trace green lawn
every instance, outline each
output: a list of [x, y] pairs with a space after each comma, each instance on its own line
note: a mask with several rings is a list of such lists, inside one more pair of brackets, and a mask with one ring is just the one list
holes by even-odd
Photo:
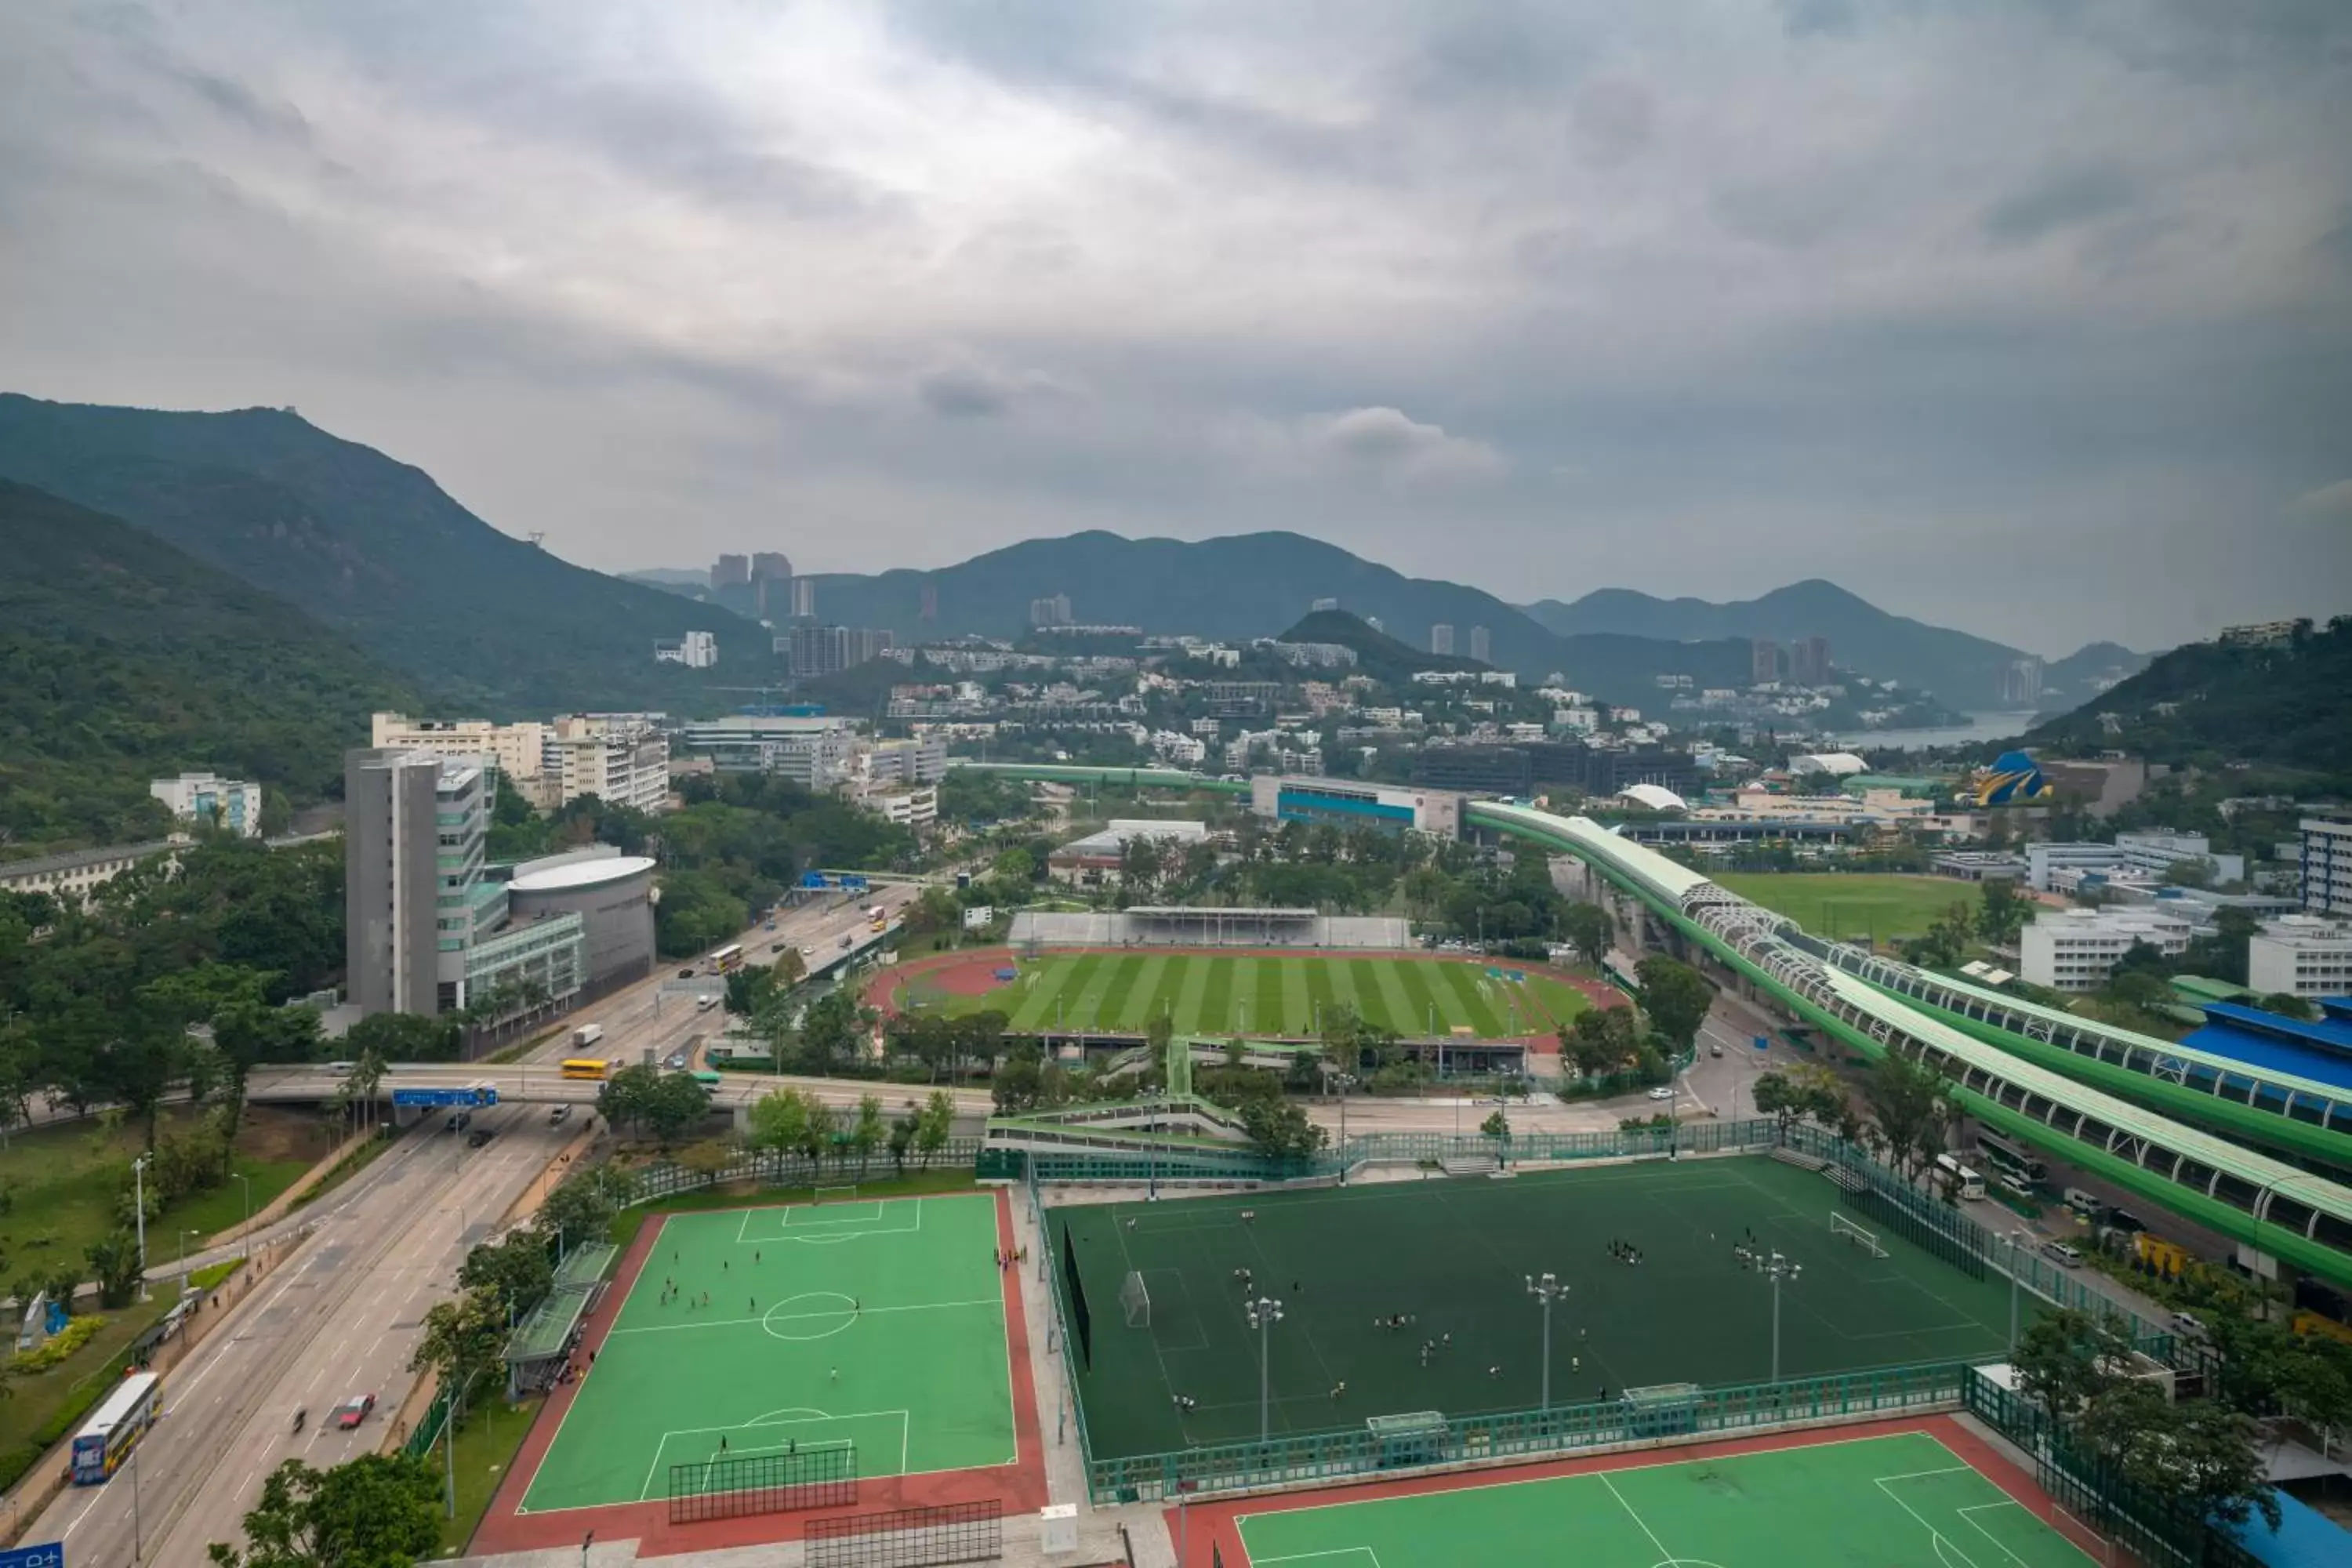
[[919, 975], [904, 994], [912, 1005], [961, 1013], [993, 1007], [1007, 1012], [1013, 1032], [1079, 1030], [1140, 1036], [1152, 1017], [1165, 1012], [1178, 1034], [1309, 1037], [1319, 1032], [1318, 1019], [1331, 1006], [1350, 1005], [1372, 1024], [1408, 1037], [1441, 1037], [1465, 1027], [1480, 1039], [1549, 1034], [1591, 1005], [1580, 990], [1555, 976], [1515, 960], [1465, 961], [1390, 955], [1369, 957], [1258, 957], [1140, 952], [1063, 953], [1019, 963], [1019, 978], [982, 996], [954, 996], [927, 990]]
[[453, 1454], [446, 1457], [437, 1443], [428, 1458], [455, 1468], [456, 1516], [443, 1519], [442, 1543], [446, 1554], [455, 1555], [465, 1548], [487, 1511], [543, 1404], [543, 1395], [530, 1395], [519, 1405], [509, 1405], [497, 1393], [468, 1410], [456, 1430]]
[[1712, 879], [1734, 893], [1797, 921], [1808, 933], [1829, 940], [1865, 938], [1878, 941], [1921, 934], [1955, 902], [1976, 907], [1982, 897], [1975, 886], [1947, 878], [1891, 874], [1789, 873], [1726, 873], [1715, 875]]
[[1908, 1433], [1661, 1464], [1633, 1458], [1621, 1468], [1244, 1514], [1236, 1521], [1249, 1568], [1312, 1562], [1313, 1568], [1477, 1568], [1492, 1563], [1574, 1562], [1585, 1568], [1778, 1568], [1796, 1563], [1828, 1568], [2087, 1568], [2094, 1559], [1933, 1436]]
[[[81, 1259], [89, 1246], [116, 1226], [116, 1195], [143, 1142], [140, 1125], [129, 1121], [110, 1131], [94, 1121], [53, 1124], [15, 1133], [0, 1154], [0, 1181], [6, 1184], [11, 1201], [0, 1219], [0, 1250], [12, 1279], [30, 1269], [47, 1273]], [[250, 1205], [257, 1211], [292, 1185], [329, 1147], [322, 1136], [309, 1157], [285, 1157], [299, 1152], [301, 1138], [289, 1136], [284, 1113], [257, 1112], [233, 1166], [251, 1181]], [[238, 1223], [247, 1211], [246, 1184], [233, 1180], [173, 1205], [150, 1221], [147, 1229], [149, 1264], [167, 1266], [179, 1252], [182, 1230], [198, 1233], [185, 1241], [190, 1251], [201, 1249], [206, 1238]], [[162, 1131], [167, 1135], [193, 1113], [166, 1113]]]
[[828, 1449], [852, 1448], [856, 1477], [874, 1478], [1009, 1465], [1017, 1459], [1012, 1377], [993, 1194], [887, 1199], [861, 1196], [816, 1204], [667, 1215], [640, 1273], [528, 1487], [520, 1510], [527, 1513], [667, 1500], [676, 1466], [801, 1467]]

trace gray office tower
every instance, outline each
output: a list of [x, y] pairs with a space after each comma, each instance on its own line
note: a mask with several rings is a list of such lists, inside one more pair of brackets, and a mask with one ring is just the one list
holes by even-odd
[[349, 1000], [365, 1014], [391, 1011], [429, 1014], [438, 1011], [436, 798], [443, 760], [425, 752], [361, 749], [346, 753], [346, 939]]

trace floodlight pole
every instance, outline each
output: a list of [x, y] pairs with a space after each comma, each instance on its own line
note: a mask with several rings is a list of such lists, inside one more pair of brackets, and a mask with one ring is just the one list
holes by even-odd
[[1270, 1327], [1283, 1319], [1283, 1304], [1272, 1298], [1259, 1297], [1245, 1303], [1245, 1314], [1249, 1322], [1259, 1331], [1261, 1345], [1261, 1443], [1270, 1439]]
[[1551, 1336], [1549, 1331], [1550, 1312], [1555, 1302], [1569, 1292], [1570, 1287], [1551, 1272], [1546, 1271], [1541, 1276], [1525, 1276], [1527, 1293], [1540, 1303], [1542, 1322], [1541, 1379], [1539, 1409], [1548, 1412], [1549, 1405]]
[[2019, 1253], [2019, 1244], [2024, 1233], [2013, 1228], [2007, 1236], [2011, 1253], [2010, 1277], [2011, 1280], [2008, 1351], [2012, 1360], [2016, 1352], [2020, 1331], [2020, 1280], [2021, 1260]]
[[1784, 1281], [1792, 1282], [1801, 1275], [1801, 1266], [1776, 1250], [1769, 1254], [1761, 1266], [1772, 1286], [1772, 1354], [1770, 1380], [1777, 1384], [1780, 1380], [1780, 1289]]
[[134, 1207], [137, 1230], [136, 1240], [140, 1275], [140, 1300], [143, 1301], [150, 1298], [146, 1278], [147, 1256], [144, 1234], [143, 1171], [151, 1156], [143, 1153], [134, 1159]]

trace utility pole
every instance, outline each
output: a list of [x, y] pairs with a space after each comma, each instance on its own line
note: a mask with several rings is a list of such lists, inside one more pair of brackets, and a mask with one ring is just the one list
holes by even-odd
[[1261, 1348], [1261, 1442], [1268, 1441], [1270, 1432], [1270, 1327], [1283, 1319], [1282, 1302], [1270, 1298], [1259, 1297], [1245, 1304], [1245, 1314], [1250, 1324], [1259, 1331]]
[[250, 1180], [248, 1174], [232, 1172], [233, 1177], [243, 1184], [244, 1201], [244, 1217], [240, 1229], [243, 1245], [243, 1255], [249, 1264], [251, 1257], [251, 1237], [250, 1228], [252, 1214]]
[[1542, 1331], [1540, 1410], [1549, 1411], [1550, 1353], [1551, 1338], [1549, 1327], [1552, 1307], [1558, 1300], [1569, 1293], [1570, 1287], [1559, 1279], [1556, 1274], [1548, 1271], [1539, 1276], [1525, 1276], [1527, 1293], [1538, 1300], [1541, 1308]]
[[150, 1299], [146, 1278], [147, 1258], [144, 1233], [143, 1171], [151, 1156], [143, 1153], [134, 1159], [134, 1208], [137, 1229], [136, 1239], [140, 1277], [140, 1299], [143, 1301]]

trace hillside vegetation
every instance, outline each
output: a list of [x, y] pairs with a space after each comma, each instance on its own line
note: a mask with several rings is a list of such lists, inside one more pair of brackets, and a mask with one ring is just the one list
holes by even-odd
[[146, 795], [151, 778], [192, 769], [262, 782], [270, 817], [335, 791], [344, 746], [364, 743], [371, 710], [414, 704], [413, 691], [350, 642], [294, 608], [116, 520], [18, 484], [0, 481], [0, 856], [160, 836], [170, 824], [163, 807]]
[[2077, 754], [2118, 748], [2144, 755], [2152, 763], [2210, 767], [2231, 762], [2248, 762], [2352, 776], [2352, 616], [2337, 616], [2324, 628], [2307, 627], [2285, 643], [2265, 647], [2200, 642], [2159, 656], [2147, 668], [2075, 711], [2030, 731], [2023, 742], [2046, 756]]
[[[725, 703], [714, 687], [763, 680], [776, 670], [766, 630], [716, 607], [585, 569], [494, 529], [451, 499], [422, 470], [320, 430], [287, 410], [185, 413], [58, 404], [0, 394], [0, 474], [121, 518], [341, 629], [419, 688], [438, 708], [469, 716], [509, 718], [577, 710], [650, 709], [717, 712]], [[698, 671], [652, 661], [653, 643], [692, 628], [716, 633], [719, 667]]]

